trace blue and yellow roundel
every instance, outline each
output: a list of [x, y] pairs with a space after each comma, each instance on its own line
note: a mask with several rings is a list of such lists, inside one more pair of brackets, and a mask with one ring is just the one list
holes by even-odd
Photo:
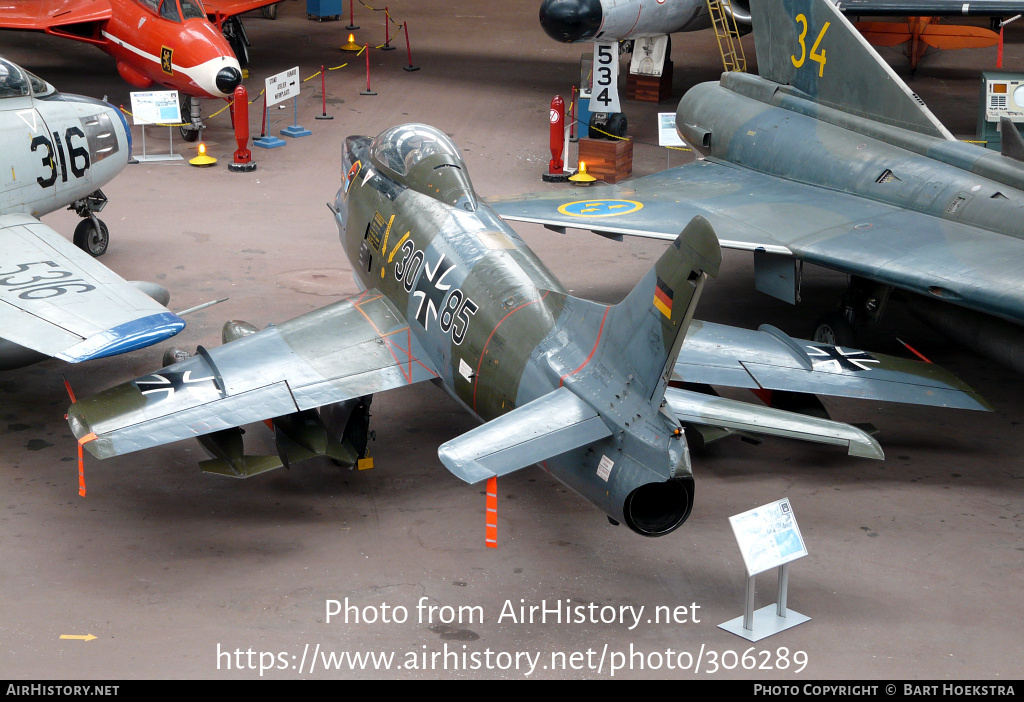
[[643, 208], [643, 204], [637, 201], [617, 199], [596, 199], [571, 202], [558, 207], [559, 212], [565, 215], [581, 217], [607, 217], [627, 214], [635, 212]]

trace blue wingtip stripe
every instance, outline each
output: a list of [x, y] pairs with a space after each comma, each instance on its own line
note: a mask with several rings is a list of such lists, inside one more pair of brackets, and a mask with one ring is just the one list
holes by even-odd
[[70, 362], [79, 362], [116, 355], [147, 347], [175, 335], [185, 327], [186, 322], [173, 313], [163, 312], [127, 322], [95, 335], [64, 351], [58, 357]]

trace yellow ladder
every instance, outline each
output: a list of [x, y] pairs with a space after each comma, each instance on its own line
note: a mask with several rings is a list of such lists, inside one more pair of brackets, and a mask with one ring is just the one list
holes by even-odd
[[723, 61], [723, 67], [725, 71], [746, 71], [746, 61], [737, 25], [731, 11], [731, 0], [706, 0], [710, 16]]

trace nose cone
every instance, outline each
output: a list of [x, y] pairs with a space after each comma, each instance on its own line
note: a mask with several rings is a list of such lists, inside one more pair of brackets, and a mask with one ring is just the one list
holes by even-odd
[[234, 89], [241, 84], [242, 78], [241, 71], [232, 65], [221, 69], [216, 76], [215, 83], [217, 87], [221, 92], [229, 95], [233, 93]]
[[539, 15], [540, 23], [545, 32], [554, 40], [567, 43], [586, 41], [594, 38], [599, 31], [603, 20], [601, 0], [544, 0], [540, 8]]

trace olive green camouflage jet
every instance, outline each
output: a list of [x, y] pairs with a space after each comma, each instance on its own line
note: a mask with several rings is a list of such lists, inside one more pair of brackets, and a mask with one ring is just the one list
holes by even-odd
[[[814, 393], [978, 409], [985, 403], [954, 377], [932, 365], [793, 339], [771, 327], [753, 331], [690, 321], [705, 279], [718, 273], [722, 252], [709, 221], [695, 216], [622, 303], [609, 306], [571, 296], [512, 229], [476, 196], [458, 148], [440, 130], [412, 123], [387, 129], [375, 139], [348, 137], [343, 151], [343, 185], [332, 205], [343, 245], [364, 292], [263, 331], [234, 321], [225, 326], [225, 344], [73, 404], [68, 417], [74, 433], [92, 454], [104, 458], [195, 436], [215, 456], [203, 469], [242, 478], [320, 454], [350, 465], [365, 454], [371, 394], [424, 381], [437, 384], [484, 424], [440, 446], [439, 459], [454, 474], [471, 483], [538, 464], [609, 515], [642, 535], [655, 536], [673, 531], [691, 513], [694, 491], [685, 425], [702, 442], [733, 434], [783, 436], [845, 447], [853, 455], [882, 459], [880, 444], [861, 429], [821, 417], [727, 399], [692, 389], [723, 385], [778, 391], [772, 395], [790, 407], [813, 405]], [[245, 455], [240, 425], [271, 418], [277, 440], [277, 457]], [[685, 388], [668, 386], [673, 379], [691, 384]]]
[[718, 233], [723, 247], [753, 251], [756, 289], [791, 303], [799, 303], [803, 262], [850, 274], [850, 284], [838, 309], [822, 317], [812, 338], [840, 345], [853, 344], [856, 326], [879, 320], [890, 299], [901, 298], [914, 314], [959, 342], [1024, 373], [1024, 142], [1009, 120], [1002, 126], [1002, 153], [956, 140], [831, 2], [824, 0], [755, 0], [750, 4], [760, 76], [732, 72], [690, 89], [679, 103], [675, 120], [677, 131], [703, 158], [683, 166], [612, 186], [594, 187], [583, 201], [577, 193], [555, 192], [490, 203], [505, 219], [592, 230], [614, 238], [631, 235], [672, 240], [690, 218], [704, 215]]

